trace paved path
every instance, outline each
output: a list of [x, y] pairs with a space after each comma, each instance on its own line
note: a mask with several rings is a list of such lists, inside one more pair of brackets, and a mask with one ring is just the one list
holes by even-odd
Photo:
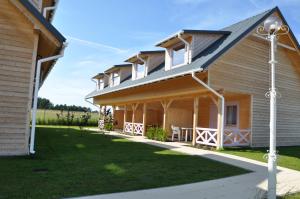
[[[173, 142], [169, 142], [163, 143], [146, 139], [140, 136], [130, 136], [124, 135], [114, 132], [110, 132], [109, 134], [114, 136], [123, 137], [136, 142], [140, 142], [165, 148], [192, 155], [196, 155], [219, 161], [239, 167], [254, 171], [248, 174], [196, 183], [160, 188], [143, 190], [117, 193], [92, 196], [79, 197], [83, 199], [216, 199], [220, 198], [225, 199], [252, 199], [261, 198], [265, 191], [267, 186], [267, 164], [253, 160], [236, 156], [206, 150], [198, 149], [190, 147], [183, 143]], [[284, 195], [288, 193], [300, 192], [300, 172], [286, 168], [278, 167], [278, 172], [277, 177], [278, 181], [277, 192], [278, 195]]]

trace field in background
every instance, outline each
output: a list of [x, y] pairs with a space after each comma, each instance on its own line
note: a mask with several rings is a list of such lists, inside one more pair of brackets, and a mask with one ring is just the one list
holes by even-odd
[[[68, 111], [64, 111], [62, 112], [59, 110], [48, 110], [38, 109], [37, 112], [37, 125], [68, 125], [67, 118]], [[74, 114], [74, 117], [71, 123], [71, 126], [78, 126], [80, 123], [80, 117], [85, 114], [84, 112], [72, 111], [69, 112], [70, 115]], [[97, 113], [90, 113], [91, 115], [91, 117], [88, 122], [88, 126], [97, 126], [99, 117], [99, 114]], [[57, 114], [61, 115], [58, 118]]]

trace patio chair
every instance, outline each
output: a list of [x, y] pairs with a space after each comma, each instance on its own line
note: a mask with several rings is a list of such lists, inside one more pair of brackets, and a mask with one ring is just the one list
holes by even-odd
[[174, 141], [174, 136], [176, 135], [179, 142], [181, 139], [181, 132], [180, 128], [175, 126], [171, 125], [172, 133], [172, 141]]

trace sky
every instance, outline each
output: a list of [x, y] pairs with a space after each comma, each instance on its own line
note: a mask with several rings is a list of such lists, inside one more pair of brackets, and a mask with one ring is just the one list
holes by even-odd
[[281, 10], [289, 25], [298, 39], [300, 41], [300, 0], [204, 0], [95, 0], [60, 0], [56, 12], [53, 22], [54, 26], [67, 38], [68, 46], [65, 51], [65, 56], [58, 61], [41, 88], [38, 96], [47, 98], [56, 104], [62, 104], [86, 106], [95, 109], [91, 104], [85, 102], [84, 97], [95, 89], [95, 83], [91, 81], [91, 77], [115, 64], [120, 64], [129, 57], [141, 50], [156, 50], [155, 44], [165, 38], [182, 29], [205, 29], [216, 30], [222, 28], [276, 6]]

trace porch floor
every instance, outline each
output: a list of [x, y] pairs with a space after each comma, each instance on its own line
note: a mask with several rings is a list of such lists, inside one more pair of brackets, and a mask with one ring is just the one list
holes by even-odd
[[[133, 198], [142, 198], [146, 199], [154, 198], [158, 199], [169, 198], [177, 199], [182, 198], [192, 199], [195, 198], [222, 198], [227, 199], [254, 198], [260, 198], [261, 195], [264, 194], [267, 187], [267, 165], [268, 164], [245, 158], [217, 152], [199, 149], [188, 146], [188, 144], [183, 142], [161, 142], [150, 140], [141, 136], [133, 136], [125, 135], [115, 132], [109, 132], [110, 135], [126, 138], [132, 141], [153, 145], [192, 155], [196, 155], [236, 166], [253, 171], [254, 172], [248, 174], [237, 176], [203, 182], [163, 188], [127, 192], [84, 197], [80, 198], [110, 199]], [[282, 167], [278, 167], [278, 171], [277, 178], [278, 182], [277, 191], [277, 195], [283, 195], [290, 193], [300, 192], [300, 172]], [[99, 129], [88, 129], [97, 131]]]

